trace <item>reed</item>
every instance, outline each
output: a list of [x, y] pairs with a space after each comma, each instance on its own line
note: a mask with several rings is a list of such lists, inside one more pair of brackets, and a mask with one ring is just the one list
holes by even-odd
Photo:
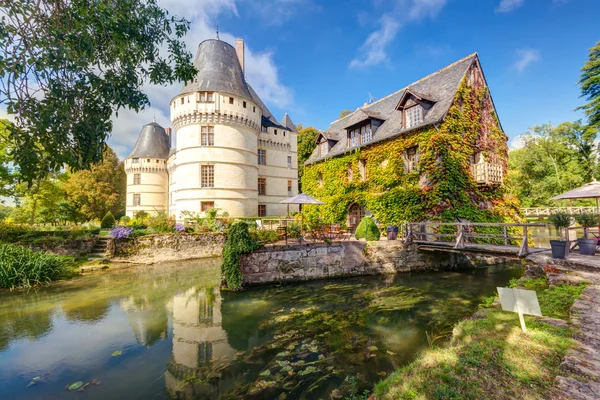
[[12, 289], [18, 287], [29, 287], [49, 282], [59, 276], [63, 270], [66, 264], [65, 260], [58, 256], [43, 252], [32, 251], [26, 248], [4, 243], [0, 243], [0, 288], [7, 288]]

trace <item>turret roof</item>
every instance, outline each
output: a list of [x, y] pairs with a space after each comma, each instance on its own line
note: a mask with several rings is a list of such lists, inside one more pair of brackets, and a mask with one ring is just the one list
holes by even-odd
[[170, 145], [168, 136], [166, 133], [164, 128], [155, 122], [153, 122], [146, 125], [144, 125], [139, 135], [132, 152], [127, 158], [151, 158], [166, 159], [169, 155]]

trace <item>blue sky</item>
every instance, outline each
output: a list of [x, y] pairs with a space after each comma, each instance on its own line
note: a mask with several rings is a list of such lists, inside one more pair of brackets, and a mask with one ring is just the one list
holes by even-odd
[[[287, 111], [294, 122], [326, 129], [343, 108], [355, 109], [368, 100], [369, 94], [377, 99], [474, 52], [478, 53], [503, 126], [511, 140], [534, 125], [549, 122], [556, 123], [581, 118], [582, 114], [573, 110], [582, 103], [577, 84], [581, 67], [587, 58], [588, 50], [600, 37], [597, 21], [600, 10], [600, 0], [375, 0], [370, 1], [258, 0], [159, 0], [160, 4], [176, 15], [182, 15], [191, 20], [192, 28], [185, 40], [192, 53], [202, 39], [213, 38], [218, 20], [222, 39], [232, 42], [235, 37], [243, 37], [247, 47], [247, 78], [278, 119]], [[131, 112], [120, 113], [110, 142], [122, 157], [128, 154], [142, 125], [154, 118], [164, 126], [169, 126], [168, 109], [170, 98], [180, 90], [181, 84], [169, 88], [147, 87], [153, 107], [138, 115]]]

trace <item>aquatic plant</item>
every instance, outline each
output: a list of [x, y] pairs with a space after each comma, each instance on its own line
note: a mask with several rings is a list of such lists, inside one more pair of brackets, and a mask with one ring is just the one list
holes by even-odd
[[356, 239], [363, 239], [375, 241], [379, 240], [380, 236], [380, 232], [377, 226], [371, 217], [364, 217], [361, 221], [356, 229], [355, 234]]
[[260, 245], [253, 240], [249, 232], [249, 225], [244, 221], [240, 221], [231, 225], [223, 250], [222, 277], [223, 282], [226, 287], [232, 290], [237, 290], [241, 289], [243, 280], [243, 275], [239, 264], [240, 258], [243, 254], [248, 253], [258, 248]]
[[118, 226], [111, 230], [110, 235], [117, 240], [129, 238], [132, 233], [133, 229], [134, 228], [123, 226]]
[[32, 251], [27, 248], [4, 243], [0, 243], [0, 288], [30, 287], [31, 286], [49, 282], [59, 276], [66, 265], [66, 261], [62, 258], [58, 256], [43, 252]]

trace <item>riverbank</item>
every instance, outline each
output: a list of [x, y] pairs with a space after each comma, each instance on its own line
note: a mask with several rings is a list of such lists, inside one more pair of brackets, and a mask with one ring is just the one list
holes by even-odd
[[[452, 338], [446, 347], [426, 349], [414, 362], [399, 370], [375, 386], [376, 399], [414, 399], [459, 398], [472, 399], [483, 398], [494, 399], [517, 398], [556, 398], [555, 380], [562, 372], [561, 366], [569, 350], [576, 348], [576, 327], [568, 323], [571, 308], [585, 288], [582, 279], [571, 279], [577, 273], [564, 270], [547, 276], [540, 266], [529, 269], [524, 278], [510, 283], [524, 288], [537, 291], [543, 317], [526, 317], [528, 332], [523, 334], [516, 314], [502, 311], [497, 300], [484, 307], [470, 318], [457, 324], [453, 331]], [[570, 276], [564, 279], [556, 279], [561, 276]], [[547, 269], [551, 272], [557, 272], [553, 269]]]

